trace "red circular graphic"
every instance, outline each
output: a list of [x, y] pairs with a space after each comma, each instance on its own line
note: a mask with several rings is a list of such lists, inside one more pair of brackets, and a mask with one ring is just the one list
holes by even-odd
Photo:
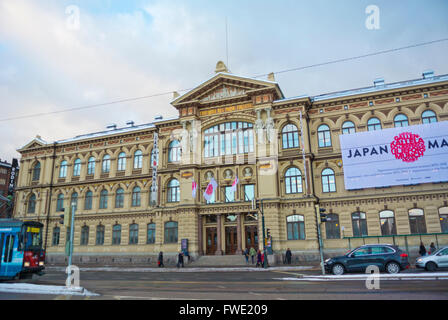
[[413, 162], [419, 159], [418, 158], [423, 156], [426, 149], [424, 141], [418, 134], [414, 134], [409, 132], [404, 132], [394, 137], [394, 141], [390, 145], [391, 149], [391, 153], [395, 156], [395, 158], [404, 162]]

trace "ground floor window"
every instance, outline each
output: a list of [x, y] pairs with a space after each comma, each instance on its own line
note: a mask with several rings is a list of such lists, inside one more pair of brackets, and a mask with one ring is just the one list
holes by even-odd
[[360, 237], [367, 236], [368, 234], [367, 224], [366, 215], [364, 212], [354, 212], [356, 213], [352, 213], [352, 218], [353, 236], [356, 237]]
[[439, 217], [441, 225], [441, 232], [446, 233], [448, 233], [448, 207], [443, 207], [439, 209]]
[[327, 217], [327, 221], [325, 222], [326, 234], [326, 238], [329, 239], [339, 239], [340, 237], [340, 233], [339, 218], [338, 214], [328, 214]]
[[101, 225], [99, 225], [98, 227], [97, 225], [96, 236], [96, 245], [103, 245], [104, 243], [104, 237], [105, 227]]
[[178, 241], [178, 223], [176, 222], [168, 222], [166, 223], [165, 224], [165, 243], [177, 243]]
[[304, 219], [303, 215], [292, 215], [287, 217], [287, 239], [290, 240], [304, 240], [305, 238], [305, 230]]
[[60, 229], [59, 227], [55, 227], [53, 230], [52, 245], [55, 246], [59, 245], [60, 235]]
[[394, 212], [390, 210], [384, 210], [379, 213], [380, 217], [380, 223], [381, 227], [382, 235], [395, 235], [396, 233], [396, 227], [394, 215]]
[[424, 212], [422, 209], [414, 208], [409, 210], [409, 216], [410, 230], [411, 234], [419, 234], [426, 233], [426, 226]]
[[155, 242], [155, 237], [156, 227], [155, 223], [151, 223], [147, 225], [147, 244], [154, 244]]
[[121, 241], [121, 225], [115, 225], [113, 226], [112, 241], [112, 245], [120, 245]]
[[89, 233], [89, 227], [87, 226], [83, 226], [81, 230], [81, 245], [88, 245]]
[[138, 244], [138, 224], [131, 224], [129, 228], [129, 244]]

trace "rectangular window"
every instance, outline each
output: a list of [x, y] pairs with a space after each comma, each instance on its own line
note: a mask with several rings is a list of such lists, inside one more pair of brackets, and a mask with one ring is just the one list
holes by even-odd
[[252, 201], [254, 199], [255, 195], [255, 185], [251, 184], [252, 185], [244, 185], [244, 201]]
[[235, 193], [232, 189], [232, 187], [228, 187], [228, 186], [224, 188], [224, 198], [225, 202], [234, 202], [235, 200]]

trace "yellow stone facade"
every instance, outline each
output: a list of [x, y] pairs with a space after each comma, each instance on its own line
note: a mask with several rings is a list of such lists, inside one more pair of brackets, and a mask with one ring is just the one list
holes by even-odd
[[[171, 103], [179, 112], [179, 118], [156, 120], [147, 125], [130, 126], [48, 144], [38, 137], [19, 150], [21, 157], [14, 218], [40, 221], [44, 224], [47, 255], [58, 261], [64, 257], [66, 232], [57, 212], [58, 196], [63, 194], [66, 206], [74, 192], [78, 195], [74, 242], [75, 263], [152, 262], [161, 250], [170, 258], [180, 251], [181, 239], [188, 239], [188, 251], [192, 257], [208, 254], [238, 254], [258, 238], [258, 247], [262, 247], [262, 219], [254, 220], [250, 201], [245, 201], [244, 185], [254, 185], [254, 197], [263, 200], [265, 223], [272, 237], [272, 249], [278, 260], [288, 247], [295, 255], [307, 260], [318, 260], [316, 204], [339, 217], [340, 238], [326, 239], [326, 226], [321, 225], [325, 254], [337, 253], [364, 243], [393, 242], [413, 249], [422, 239], [427, 244], [437, 241], [439, 246], [448, 244], [448, 236], [442, 234], [441, 214], [447, 213], [448, 182], [350, 191], [344, 189], [343, 168], [338, 136], [345, 121], [350, 120], [355, 126], [356, 132], [367, 131], [367, 120], [373, 116], [380, 120], [382, 128], [394, 127], [394, 118], [398, 113], [406, 115], [409, 125], [422, 123], [422, 113], [426, 110], [434, 111], [437, 121], [446, 121], [448, 117], [448, 77], [441, 76], [401, 83], [395, 86], [374, 87], [312, 97], [285, 98], [278, 84], [272, 81], [250, 79], [219, 71], [215, 76], [182, 96], [177, 96]], [[252, 125], [245, 131], [252, 131], [253, 142], [249, 144], [248, 149], [217, 156], [205, 156], [204, 136], [207, 129], [233, 122]], [[383, 210], [393, 210], [397, 235], [410, 235], [409, 211], [413, 208], [423, 209], [427, 233], [436, 235], [387, 238], [374, 238], [382, 235], [379, 212]], [[156, 207], [149, 204], [152, 179], [151, 156], [156, 132], [159, 140], [159, 155], [157, 171], [158, 190]], [[301, 143], [291, 148], [284, 148], [283, 129], [290, 124], [296, 125], [298, 136], [303, 135], [306, 162], [303, 162]], [[353, 238], [352, 212], [365, 212], [369, 238]], [[292, 166], [300, 170], [302, 192], [287, 193], [285, 173]], [[335, 173], [335, 192], [322, 192], [322, 170], [330, 167]], [[289, 240], [287, 218], [300, 214], [300, 239]], [[202, 195], [212, 174], [218, 185], [214, 203], [206, 204]], [[318, 129], [324, 123], [330, 128], [331, 147], [318, 147]], [[171, 141], [179, 139], [182, 151], [179, 161], [169, 162]], [[224, 188], [232, 185], [235, 175], [239, 180], [234, 201], [225, 202]], [[165, 228], [168, 222], [177, 222], [177, 241], [168, 243]], [[179, 182], [179, 201], [169, 202], [170, 193], [168, 185], [174, 178]], [[228, 138], [238, 142], [236, 148], [246, 148], [248, 143], [244, 134], [232, 136], [232, 129]], [[153, 243], [147, 243], [147, 224], [155, 224], [155, 238]], [[116, 224], [121, 226], [120, 245], [113, 244], [113, 228]], [[124, 191], [123, 207], [116, 208], [115, 200], [118, 188]], [[106, 154], [110, 156], [110, 173], [102, 173], [102, 160]], [[138, 243], [130, 239], [130, 225], [138, 225]], [[140, 187], [140, 206], [133, 206], [134, 187]], [[100, 208], [100, 192], [107, 189], [107, 208]], [[92, 192], [92, 209], [84, 210], [86, 192]], [[104, 241], [97, 245], [97, 228], [104, 225]], [[82, 244], [81, 228], [89, 226], [88, 243]], [[60, 226], [59, 245], [53, 245], [53, 229]], [[136, 150], [142, 150], [141, 168], [134, 164]], [[119, 170], [119, 155], [124, 152], [127, 165]], [[197, 195], [193, 200], [191, 188], [193, 179], [198, 183]], [[66, 177], [60, 179], [61, 163], [67, 161]], [[94, 157], [96, 170], [88, 175], [89, 160]], [[75, 159], [81, 159], [79, 175], [74, 176]], [[41, 165], [38, 180], [34, 174], [37, 162]], [[29, 209], [31, 195], [35, 195], [34, 210]], [[301, 131], [300, 112], [303, 118]]]

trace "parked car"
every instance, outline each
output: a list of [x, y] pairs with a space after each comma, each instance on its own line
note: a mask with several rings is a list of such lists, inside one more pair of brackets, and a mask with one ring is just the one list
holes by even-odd
[[388, 244], [376, 244], [374, 245], [364, 245], [350, 251], [345, 255], [327, 259], [324, 264], [327, 273], [332, 273], [335, 275], [341, 275], [347, 272], [365, 272], [368, 266], [374, 265], [378, 267], [380, 271], [385, 271], [392, 274], [394, 273], [398, 273], [402, 270], [409, 268], [408, 255], [396, 246]]
[[443, 247], [431, 254], [432, 255], [424, 256], [420, 257], [416, 259], [416, 267], [419, 268], [423, 268], [427, 270], [428, 271], [432, 271], [432, 272], [437, 270], [437, 268], [441, 268], [448, 267], [448, 247]]

